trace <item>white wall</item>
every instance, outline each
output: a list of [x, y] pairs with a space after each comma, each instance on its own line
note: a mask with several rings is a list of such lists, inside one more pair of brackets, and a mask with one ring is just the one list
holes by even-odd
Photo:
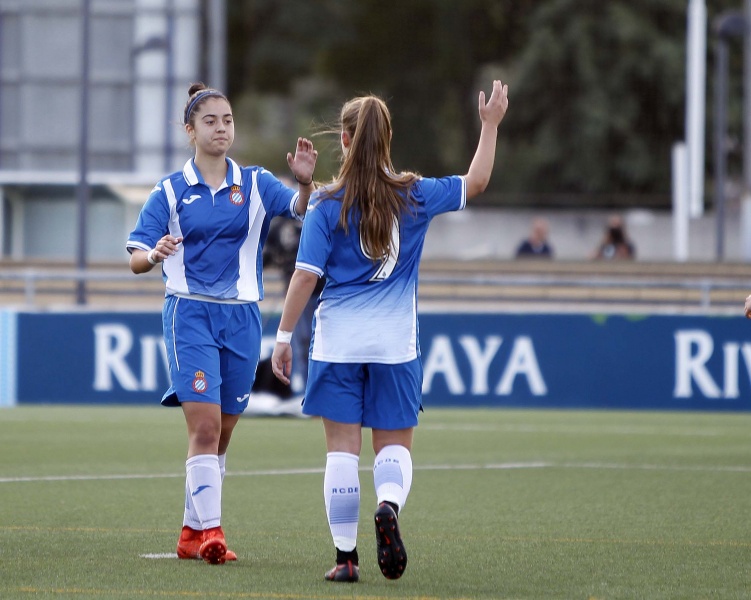
[[[598, 245], [602, 237], [607, 219], [614, 211], [598, 211], [594, 210], [572, 211], [472, 208], [471, 204], [465, 211], [438, 216], [432, 223], [427, 237], [423, 257], [428, 258], [486, 259], [512, 259], [519, 242], [526, 237], [533, 217], [544, 217], [550, 222], [550, 238], [557, 260], [586, 260]], [[621, 211], [626, 223], [626, 228], [636, 247], [638, 261], [673, 261], [672, 216], [668, 211], [629, 210]], [[703, 217], [691, 221], [689, 225], [689, 261], [715, 262], [717, 241], [715, 214], [707, 212]], [[729, 209], [726, 220], [724, 261], [729, 262], [741, 262], [740, 225], [738, 215]]]

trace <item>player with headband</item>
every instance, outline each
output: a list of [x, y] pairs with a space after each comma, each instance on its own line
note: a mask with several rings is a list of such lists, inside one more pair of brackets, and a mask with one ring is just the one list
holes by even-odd
[[247, 405], [259, 358], [262, 330], [258, 302], [263, 299], [262, 250], [273, 217], [304, 218], [310, 194], [314, 190], [313, 175], [318, 153], [308, 139], [298, 138], [294, 154], [287, 154], [287, 163], [299, 185], [298, 190], [289, 189], [270, 172], [258, 166], [242, 167], [227, 156], [235, 135], [231, 105], [223, 93], [199, 83], [191, 86], [184, 112], [184, 127], [196, 155], [179, 171], [171, 174], [155, 185], [127, 242], [132, 272], [145, 273], [157, 265], [162, 269], [166, 292], [163, 314], [163, 327], [171, 386], [161, 400], [165, 406], [182, 406], [188, 434], [183, 525], [176, 549], [180, 559], [202, 559], [215, 565], [238, 557], [228, 549], [221, 525], [221, 503], [226, 454], [234, 428]]

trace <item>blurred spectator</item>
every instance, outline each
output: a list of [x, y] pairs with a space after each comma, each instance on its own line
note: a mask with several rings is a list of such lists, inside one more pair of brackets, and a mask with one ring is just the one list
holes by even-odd
[[545, 219], [537, 218], [532, 221], [531, 230], [529, 236], [521, 242], [516, 251], [516, 258], [553, 258], [553, 250], [548, 241], [549, 227], [548, 223]]
[[622, 217], [619, 215], [614, 215], [609, 218], [605, 231], [603, 239], [593, 255], [592, 258], [596, 260], [631, 260], [635, 258], [636, 251], [634, 245], [627, 235]]

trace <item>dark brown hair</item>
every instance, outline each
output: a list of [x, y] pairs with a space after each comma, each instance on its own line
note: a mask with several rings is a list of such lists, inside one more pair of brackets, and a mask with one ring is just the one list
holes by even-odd
[[220, 91], [212, 88], [208, 88], [203, 82], [198, 82], [192, 84], [188, 91], [189, 98], [184, 109], [184, 117], [183, 124], [193, 126], [193, 115], [208, 98], [215, 97], [223, 99], [229, 103], [227, 97]]

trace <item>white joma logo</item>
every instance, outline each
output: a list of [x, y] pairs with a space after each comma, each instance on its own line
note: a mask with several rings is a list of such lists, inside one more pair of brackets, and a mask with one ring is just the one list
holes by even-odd
[[190, 204], [202, 197], [199, 195], [195, 195], [195, 194], [188, 197], [190, 198], [185, 198], [182, 200], [184, 204]]

